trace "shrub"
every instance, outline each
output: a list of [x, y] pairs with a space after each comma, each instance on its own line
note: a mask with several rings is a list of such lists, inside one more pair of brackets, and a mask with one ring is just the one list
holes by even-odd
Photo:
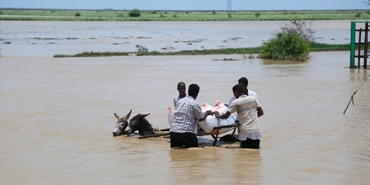
[[129, 14], [130, 17], [140, 17], [141, 13], [139, 9], [134, 9], [130, 11]]
[[81, 16], [82, 15], [78, 12], [74, 15], [77, 17]]
[[262, 14], [260, 12], [256, 12], [255, 15], [256, 19], [257, 18]]
[[361, 13], [358, 13], [354, 16], [357, 17], [361, 17]]
[[118, 17], [124, 17], [124, 15], [125, 14], [121, 13], [116, 16]]
[[313, 22], [314, 21], [309, 21], [295, 20], [291, 20], [290, 23], [291, 23], [290, 25], [286, 24], [282, 27], [281, 28], [282, 32], [291, 33], [295, 33], [299, 35], [302, 39], [304, 39], [309, 42], [314, 42], [315, 38], [314, 39], [314, 34], [315, 32], [311, 26]]
[[161, 13], [159, 17], [161, 18], [165, 18], [165, 16]]
[[275, 34], [275, 37], [266, 42], [263, 43], [260, 57], [263, 58], [267, 59], [282, 60], [287, 60], [304, 61], [308, 59], [309, 57], [309, 42], [302, 38], [301, 38], [299, 34], [292, 32], [282, 32]]
[[212, 14], [216, 14], [216, 11], [212, 11]]
[[176, 15], [171, 16], [175, 18], [178, 16]]

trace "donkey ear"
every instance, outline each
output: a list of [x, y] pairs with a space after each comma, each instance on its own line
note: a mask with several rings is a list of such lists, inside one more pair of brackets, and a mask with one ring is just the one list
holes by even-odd
[[147, 114], [140, 114], [140, 117], [143, 118], [151, 114], [149, 113]]
[[131, 114], [132, 110], [130, 109], [129, 113], [124, 117], [124, 120], [128, 120]]
[[115, 112], [114, 115], [117, 119], [121, 119], [120, 116], [118, 116]]

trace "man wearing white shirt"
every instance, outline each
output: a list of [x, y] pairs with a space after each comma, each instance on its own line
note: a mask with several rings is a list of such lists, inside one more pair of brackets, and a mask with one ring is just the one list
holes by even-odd
[[243, 87], [238, 84], [232, 88], [234, 96], [236, 97], [236, 100], [232, 101], [227, 112], [220, 116], [218, 112], [214, 112], [215, 118], [225, 119], [229, 117], [231, 113], [237, 112], [238, 116], [238, 119], [240, 123], [239, 130], [239, 134], [238, 138], [240, 142], [240, 148], [247, 148], [260, 149], [260, 140], [262, 140], [262, 136], [261, 132], [258, 118], [264, 114], [263, 110], [257, 99], [253, 96], [248, 96], [244, 94]]
[[[249, 89], [248, 88], [248, 83], [249, 83], [247, 78], [246, 77], [242, 77], [238, 80], [238, 84], [242, 86], [244, 94], [248, 96], [252, 96], [256, 98], [257, 100], [257, 94], [253, 91]], [[232, 103], [231, 102], [235, 100], [236, 98], [237, 97], [233, 96], [229, 99], [227, 106], [228, 106]]]
[[186, 97], [187, 93], [186, 95], [186, 84], [183, 82], [179, 82], [177, 85], [177, 89], [179, 93], [179, 95], [175, 97], [174, 98], [173, 100], [174, 104], [174, 108], [176, 108], [176, 105], [178, 101], [182, 98]]

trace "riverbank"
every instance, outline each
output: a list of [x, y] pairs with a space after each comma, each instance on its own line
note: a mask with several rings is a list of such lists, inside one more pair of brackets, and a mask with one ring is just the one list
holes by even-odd
[[[171, 51], [161, 52], [157, 51], [139, 52], [94, 52], [92, 51], [88, 52], [84, 52], [71, 55], [65, 54], [57, 54], [52, 57], [54, 58], [78, 57], [98, 57], [121, 56], [129, 56], [133, 55], [148, 56], [156, 56], [179, 55], [207, 55], [230, 54], [239, 54], [243, 55], [243, 57], [247, 58], [256, 57], [252, 54], [257, 54], [261, 53], [262, 47], [249, 47], [245, 48], [231, 48], [213, 49], [191, 50], [186, 50], [170, 52]], [[333, 44], [315, 43], [311, 43], [310, 48], [310, 52], [321, 51], [348, 51], [350, 48], [350, 44]]]
[[0, 12], [0, 20], [34, 21], [270, 21], [295, 20], [370, 20], [370, 11], [365, 9], [361, 10], [283, 10], [279, 11], [265, 10], [254, 11], [250, 10], [240, 11], [233, 11], [229, 13], [226, 11], [207, 10], [203, 11], [157, 10], [152, 10], [140, 11], [141, 13], [140, 17], [129, 17], [129, 10], [69, 10], [47, 9], [6, 9], [2, 8]]

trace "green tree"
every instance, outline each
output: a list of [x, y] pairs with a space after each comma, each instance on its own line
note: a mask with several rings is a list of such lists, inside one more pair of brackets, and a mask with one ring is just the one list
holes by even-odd
[[134, 9], [130, 11], [129, 14], [130, 17], [140, 17], [141, 13], [139, 9]]
[[75, 17], [77, 17], [81, 16], [81, 15], [78, 11], [75, 15]]
[[306, 40], [300, 37], [300, 35], [294, 32], [280, 32], [275, 35], [275, 37], [266, 42], [263, 43], [262, 47], [262, 51], [260, 55], [261, 58], [277, 60], [287, 60], [302, 61], [306, 61], [309, 57], [309, 42]]
[[262, 14], [260, 12], [256, 12], [255, 15], [256, 19], [257, 18]]

